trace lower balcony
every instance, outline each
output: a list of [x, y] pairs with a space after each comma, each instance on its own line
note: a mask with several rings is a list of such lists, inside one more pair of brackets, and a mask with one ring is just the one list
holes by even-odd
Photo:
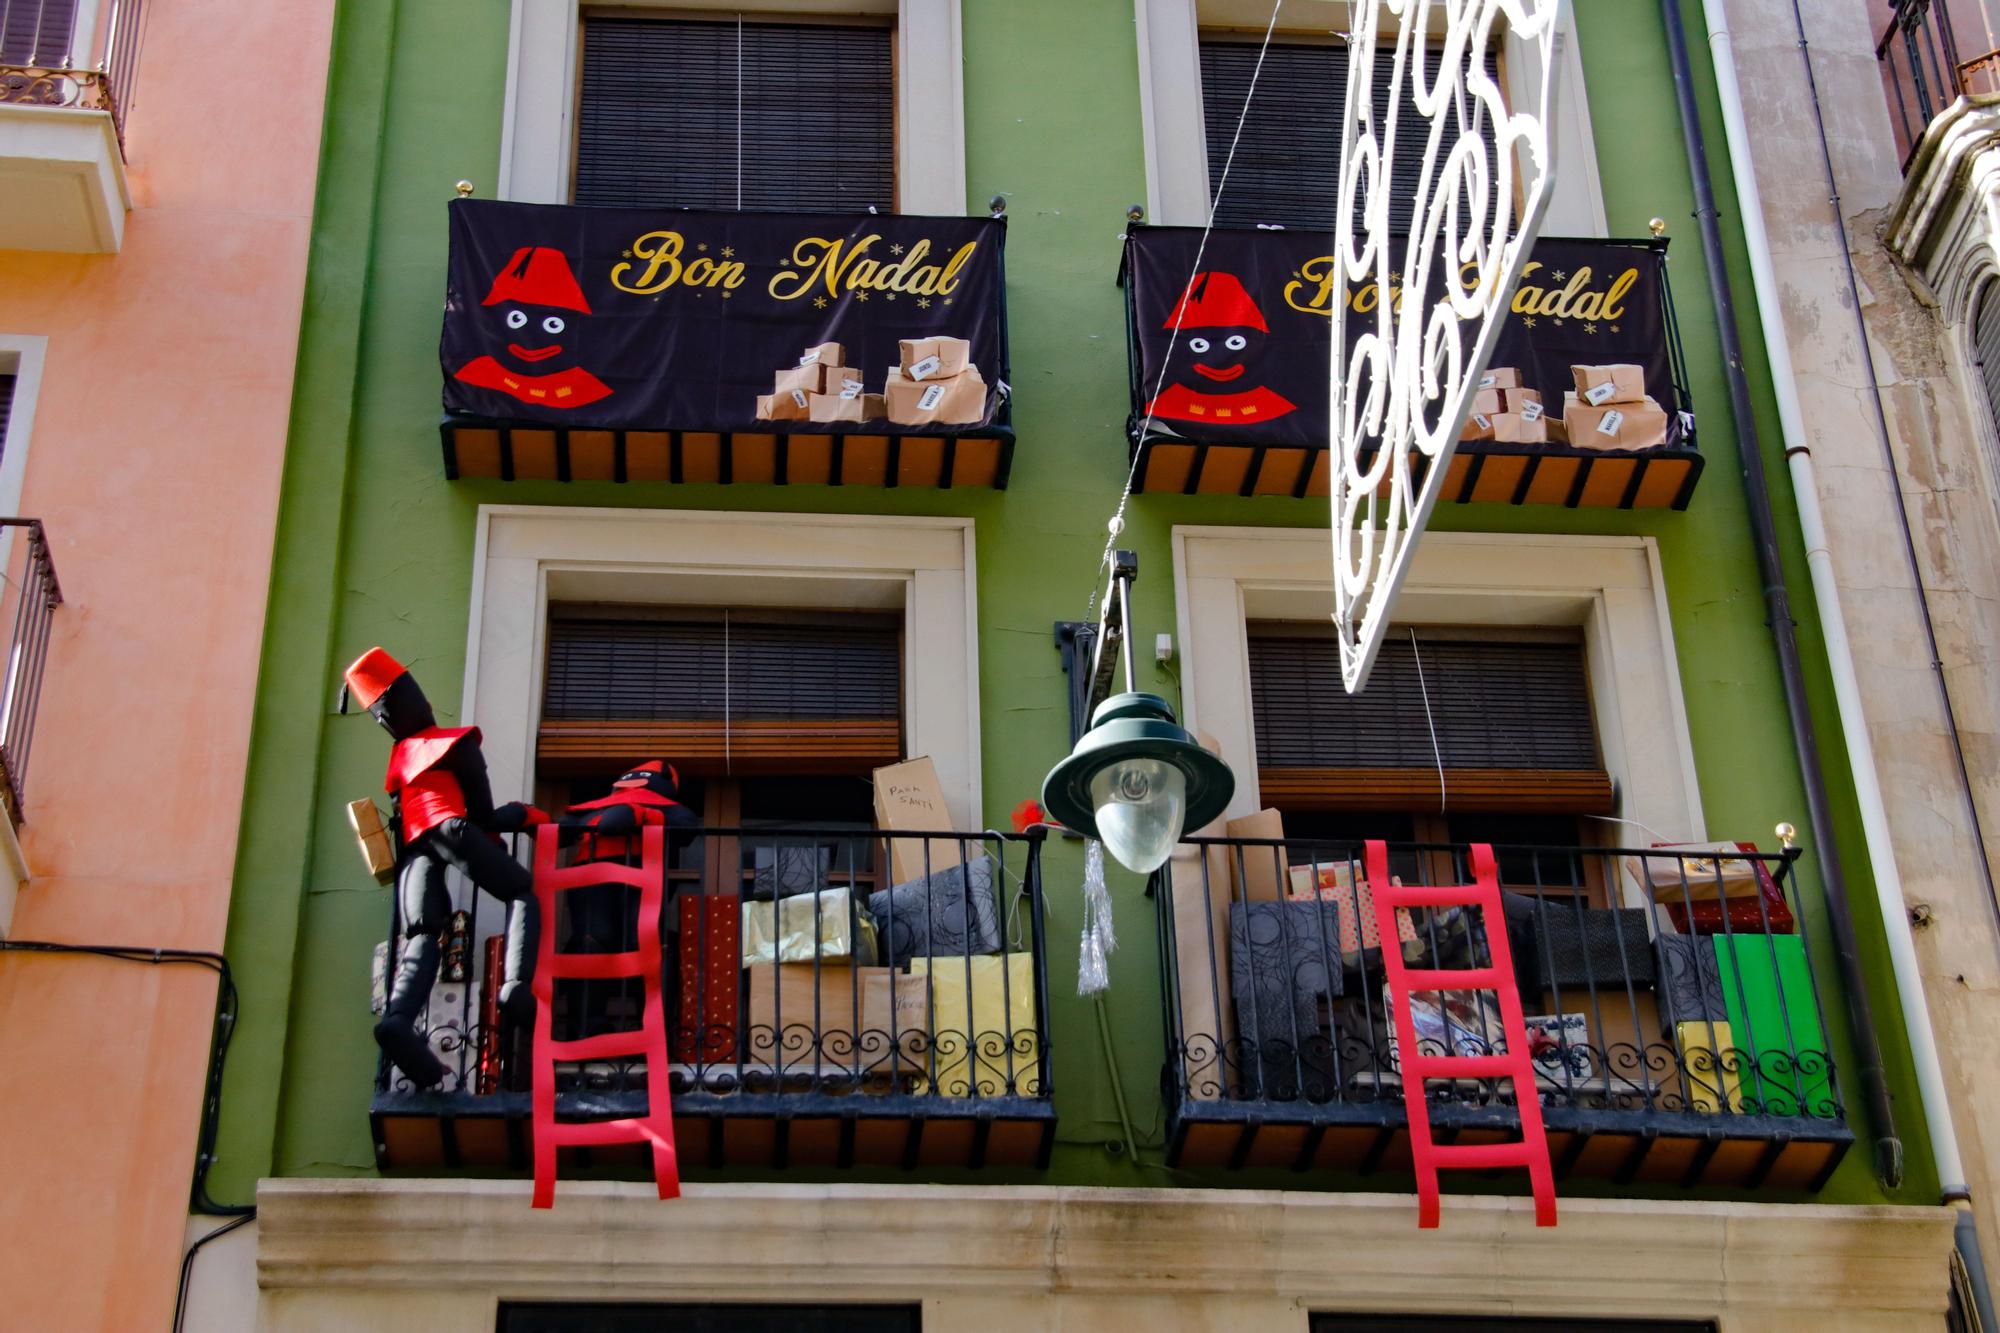
[[[1557, 1176], [1685, 1185], [1819, 1190], [1851, 1144], [1812, 960], [1796, 927], [1795, 851], [1699, 856], [1690, 850], [1496, 846], [1507, 937], [1525, 1013], [1539, 1100]], [[1410, 966], [1455, 969], [1489, 964], [1488, 925], [1464, 909], [1409, 909], [1395, 917], [1397, 940], [1382, 941], [1360, 844], [1196, 837], [1155, 878], [1163, 968], [1169, 1161], [1178, 1168], [1280, 1168], [1398, 1174], [1410, 1171], [1408, 1120], [1382, 954], [1393, 947]], [[1507, 1079], [1430, 1080], [1427, 1110], [1439, 1142], [1497, 1142], [1519, 1137], [1516, 1089]], [[1410, 999], [1418, 1046], [1427, 1054], [1464, 1055], [1505, 1048], [1492, 992], [1417, 992]], [[1405, 886], [1469, 883], [1466, 845], [1388, 843], [1388, 871]]]
[[[638, 948], [641, 928], [659, 933], [675, 1139], [682, 1166], [972, 1167], [1045, 1165], [1054, 1142], [1038, 835], [888, 833], [868, 829], [759, 826], [670, 833], [665, 908], [659, 921], [639, 922], [637, 891], [614, 884], [564, 891], [553, 927], [561, 953], [620, 953]], [[449, 1071], [437, 1089], [419, 1090], [383, 1059], [370, 1108], [378, 1164], [386, 1171], [429, 1173], [460, 1168], [525, 1173], [532, 1167], [532, 1033], [500, 1016], [506, 914], [499, 903], [456, 882], [457, 912], [427, 1019], [432, 1048]], [[646, 1113], [649, 1081], [643, 1057], [554, 1064], [556, 1115], [564, 1121], [617, 1119]], [[647, 992], [641, 978], [555, 981], [550, 1009], [551, 1037], [562, 1043], [638, 1028]], [[638, 1148], [564, 1148], [560, 1174], [645, 1169], [651, 1157]], [[566, 861], [626, 861], [609, 838], [567, 838]], [[395, 919], [377, 958], [377, 1008], [403, 932]], [[531, 864], [526, 837], [516, 855]]]

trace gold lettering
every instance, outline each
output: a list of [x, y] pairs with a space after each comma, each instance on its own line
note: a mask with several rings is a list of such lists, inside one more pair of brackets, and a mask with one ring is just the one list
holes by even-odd
[[678, 257], [684, 241], [678, 232], [658, 231], [644, 234], [632, 243], [631, 252], [635, 259], [646, 261], [646, 268], [636, 281], [628, 281], [627, 276], [635, 266], [630, 261], [613, 266], [610, 276], [612, 283], [621, 290], [636, 294], [654, 294], [672, 285], [679, 279], [681, 267]]
[[970, 260], [977, 246], [977, 242], [969, 242], [963, 246], [947, 261], [934, 286], [934, 291], [941, 295], [948, 295], [954, 291], [958, 284], [958, 273]]
[[1599, 318], [1606, 320], [1616, 320], [1622, 317], [1624, 308], [1621, 302], [1638, 280], [1639, 274], [1637, 268], [1628, 268], [1614, 281], [1604, 296]]

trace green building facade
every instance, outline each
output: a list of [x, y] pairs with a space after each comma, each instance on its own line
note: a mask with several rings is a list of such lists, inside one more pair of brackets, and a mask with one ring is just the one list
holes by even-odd
[[[311, 269], [228, 943], [243, 1003], [229, 1058], [211, 1192], [236, 1198], [261, 1185], [260, 1282], [271, 1327], [333, 1327], [411, 1307], [444, 1327], [492, 1327], [497, 1301], [644, 1300], [884, 1301], [995, 1327], [1296, 1324], [1312, 1313], [1380, 1310], [1715, 1319], [1746, 1329], [1826, 1302], [1829, 1323], [1870, 1327], [1943, 1305], [1949, 1229], [1934, 1179], [1847, 778], [1790, 495], [1775, 487], [1775, 515], [1905, 1167], [1894, 1185], [1877, 1172], [1871, 1121], [1760, 581], [1666, 40], [1655, 5], [1623, 0], [1576, 5], [1565, 50], [1583, 83], [1563, 88], [1563, 188], [1549, 232], [1642, 239], [1663, 218], [1686, 382], [1707, 466], [1686, 504], [1441, 503], [1410, 596], [1427, 645], [1503, 606], [1469, 637], [1581, 645], [1612, 804], [1523, 805], [1522, 837], [1507, 837], [1503, 796], [1446, 813], [1316, 809], [1297, 826], [1347, 838], [1378, 817], [1387, 838], [1575, 843], [1588, 849], [1739, 838], [1777, 853], [1776, 825], [1798, 824], [1803, 848], [1787, 879], [1812, 980], [1838, 1084], [1839, 1110], [1798, 1132], [1838, 1142], [1831, 1169], [1781, 1167], [1770, 1135], [1722, 1125], [1662, 1150], [1657, 1128], [1558, 1153], [1563, 1224], [1541, 1239], [1519, 1181], [1448, 1174], [1442, 1232], [1417, 1233], [1401, 1136], [1358, 1134], [1358, 1157], [1329, 1165], [1333, 1129], [1310, 1107], [1284, 1133], [1196, 1107], [1197, 1135], [1164, 1089], [1162, 899], [1118, 867], [1109, 876], [1119, 943], [1101, 1001], [1077, 996], [1082, 846], [1053, 835], [1040, 848], [1054, 1128], [1045, 1161], [989, 1162], [959, 1151], [908, 1164], [683, 1155], [684, 1200], [655, 1203], [641, 1167], [565, 1164], [553, 1214], [530, 1216], [521, 1160], [412, 1167], [379, 1156], [369, 965], [390, 924], [389, 894], [356, 861], [344, 807], [378, 788], [385, 739], [367, 719], [334, 714], [342, 667], [379, 643], [419, 675], [445, 724], [527, 732], [469, 707], [468, 645], [490, 644], [501, 548], [542, 523], [577, 566], [657, 563], [663, 589], [689, 586], [677, 552], [699, 531], [795, 569], [812, 551], [960, 545], [964, 653], [923, 645], [914, 600], [903, 610], [905, 709], [947, 697], [926, 673], [970, 660], [961, 714], [974, 728], [946, 786], [962, 829], [1001, 829], [1071, 744], [1070, 686], [1052, 626], [1088, 618], [1107, 527], [1130, 463], [1127, 310], [1118, 279], [1128, 208], [1193, 225], [1186, 134], [1202, 125], [1200, 47], [1258, 38], [1265, 12], [1185, 0], [908, 4], [851, 16], [674, 12], [679, 23], [833, 22], [880, 30], [893, 67], [895, 182], [902, 211], [982, 215], [1004, 200], [1012, 453], [1004, 485], [900, 485], [449, 477], [440, 456], [438, 331], [455, 182], [484, 197], [567, 203], [607, 131], [569, 109], [594, 96], [589, 25], [659, 15], [447, 0], [352, 0], [338, 15]], [[1244, 622], [1325, 622], [1304, 570], [1330, 543], [1324, 497], [1235, 493], [1141, 488], [1117, 544], [1138, 554], [1136, 687], [1175, 700], [1238, 770], [1236, 817], [1259, 802]], [[1278, 15], [1281, 42], [1320, 42], [1345, 9], [1293, 0]], [[1725, 173], [1715, 184], [1740, 321], [1750, 323], [1749, 284]], [[867, 137], [830, 104], [799, 119], [832, 161]], [[1392, 1242], [1395, 1258], [1358, 1266], [1300, 1261], [1295, 1245], [1354, 1247], [1362, 1234]], [[1753, 347], [1746, 366], [1771, 476], [1784, 473], [1765, 369]], [[692, 150], [638, 121], [632, 171]], [[1692, 71], [1712, 158], [1725, 159], [1707, 66]], [[1073, 1248], [1017, 1258], [1042, 1223], [1074, 1235]], [[501, 759], [496, 799], [549, 799]], [[958, 1263], [930, 1255], [953, 1229], [991, 1224], [991, 1253], [957, 1231]], [[1441, 1245], [1475, 1227], [1496, 1246], [1479, 1262]], [[927, 555], [866, 575], [922, 580]], [[1586, 850], [1576, 861], [1614, 876], [1621, 859]], [[779, 590], [763, 605], [821, 611], [806, 600]]]

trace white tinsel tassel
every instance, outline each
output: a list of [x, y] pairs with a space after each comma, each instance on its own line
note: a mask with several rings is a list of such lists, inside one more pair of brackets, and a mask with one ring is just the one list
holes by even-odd
[[1084, 919], [1080, 948], [1078, 990], [1080, 996], [1096, 995], [1108, 988], [1108, 955], [1117, 949], [1112, 916], [1112, 902], [1105, 883], [1103, 848], [1095, 839], [1086, 841], [1083, 895]]

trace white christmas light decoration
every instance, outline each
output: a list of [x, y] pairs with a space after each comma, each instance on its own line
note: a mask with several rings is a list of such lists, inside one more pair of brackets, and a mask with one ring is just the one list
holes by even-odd
[[[1362, 689], [1388, 627], [1390, 608], [1441, 489], [1480, 375], [1484, 373], [1547, 205], [1554, 175], [1549, 140], [1560, 0], [1350, 0], [1349, 61], [1335, 220], [1329, 437], [1336, 454], [1332, 485], [1335, 610], [1345, 687], [1350, 694]], [[1390, 198], [1409, 187], [1408, 159], [1421, 151], [1408, 236], [1399, 255], [1391, 241]], [[1488, 66], [1489, 53], [1503, 35], [1515, 39], [1508, 55], [1516, 102], [1509, 108]], [[1357, 313], [1343, 296], [1372, 286], [1381, 297]], [[1388, 66], [1386, 117], [1374, 95], [1384, 61]], [[1413, 105], [1424, 134], [1396, 122]], [[1364, 324], [1357, 337], [1348, 335], [1349, 320]]]

